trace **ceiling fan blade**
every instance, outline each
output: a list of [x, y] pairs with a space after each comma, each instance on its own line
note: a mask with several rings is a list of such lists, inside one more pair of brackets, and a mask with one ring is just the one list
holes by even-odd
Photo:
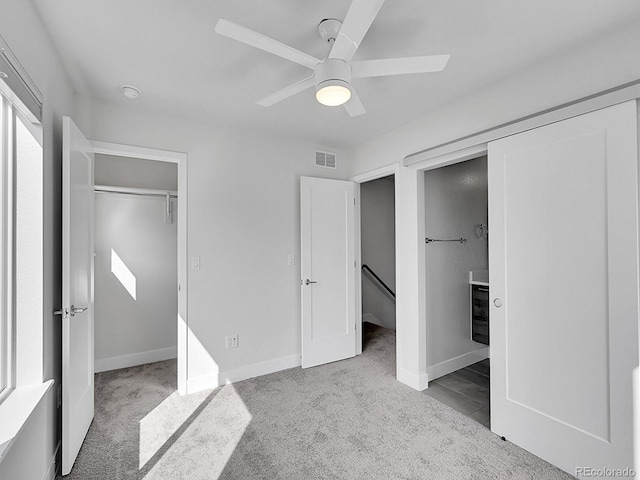
[[321, 60], [280, 42], [249, 29], [224, 19], [219, 19], [216, 25], [215, 30], [217, 33], [286, 59], [306, 67], [313, 70]]
[[282, 89], [256, 102], [259, 105], [266, 107], [271, 106], [304, 90], [315, 85], [314, 76], [312, 76]]
[[367, 113], [359, 97], [355, 91], [352, 85], [351, 90], [351, 96], [348, 102], [344, 104], [345, 109], [351, 117], [355, 117]]
[[350, 62], [361, 42], [371, 25], [377, 15], [385, 0], [353, 0], [331, 50], [328, 58], [339, 58], [344, 60]]
[[451, 55], [434, 55], [432, 56], [412, 57], [361, 61], [352, 63], [352, 78], [358, 78], [406, 74], [436, 72], [442, 71], [446, 66]]

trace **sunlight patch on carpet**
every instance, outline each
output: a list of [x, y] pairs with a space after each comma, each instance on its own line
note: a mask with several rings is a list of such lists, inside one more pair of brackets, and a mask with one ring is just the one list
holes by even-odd
[[[211, 479], [216, 479], [223, 471], [250, 423], [253, 417], [232, 384], [216, 390], [183, 396], [175, 392], [140, 421], [139, 468], [148, 470], [148, 475], [144, 478], [153, 478], [155, 469], [162, 469], [163, 464], [175, 457], [180, 458], [185, 452], [195, 453], [200, 462], [207, 464]], [[185, 400], [189, 402], [189, 407], [185, 409]]]

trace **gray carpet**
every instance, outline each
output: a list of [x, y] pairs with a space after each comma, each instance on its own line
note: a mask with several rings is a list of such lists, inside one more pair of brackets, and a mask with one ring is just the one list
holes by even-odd
[[367, 329], [364, 353], [355, 358], [305, 370], [296, 368], [183, 397], [175, 392], [176, 364], [170, 361], [97, 374], [95, 419], [68, 480], [116, 479], [236, 479], [240, 480], [381, 479], [561, 479], [574, 478], [508, 442], [504, 442], [480, 424], [423, 393], [414, 391], [395, 380], [395, 332], [379, 327]]

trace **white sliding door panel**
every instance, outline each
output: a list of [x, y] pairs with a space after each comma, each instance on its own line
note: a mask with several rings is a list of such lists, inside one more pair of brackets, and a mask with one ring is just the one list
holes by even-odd
[[301, 207], [302, 335], [302, 364], [304, 368], [355, 356], [355, 297], [354, 186], [352, 182], [305, 177], [301, 177]]
[[638, 196], [636, 108], [633, 101], [577, 117], [491, 143], [489, 147], [489, 195], [491, 302], [491, 373], [492, 431], [579, 477], [581, 468], [633, 468], [632, 405], [632, 371], [638, 364]]

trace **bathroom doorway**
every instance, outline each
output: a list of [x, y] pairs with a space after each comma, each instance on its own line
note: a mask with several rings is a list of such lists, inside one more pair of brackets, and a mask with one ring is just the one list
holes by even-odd
[[429, 386], [424, 392], [490, 428], [489, 297], [488, 246], [488, 204], [487, 155], [424, 172], [426, 326]]

